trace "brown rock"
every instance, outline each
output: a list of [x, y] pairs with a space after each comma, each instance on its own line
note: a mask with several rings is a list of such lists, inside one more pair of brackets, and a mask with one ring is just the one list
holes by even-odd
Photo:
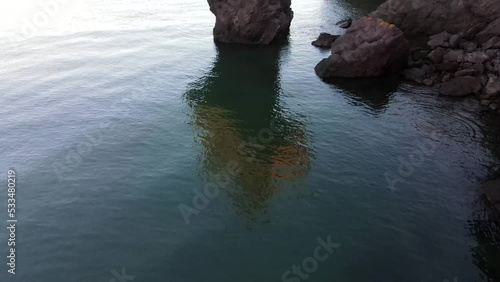
[[500, 78], [496, 77], [492, 77], [490, 78], [489, 78], [488, 82], [485, 88], [485, 90], [486, 94], [491, 95], [496, 95], [500, 93]]
[[443, 56], [445, 52], [443, 48], [437, 48], [428, 54], [427, 56], [434, 64], [438, 64], [442, 62]]
[[481, 64], [488, 60], [489, 58], [486, 54], [486, 53], [481, 51], [477, 51], [475, 52], [474, 52], [466, 54], [465, 59], [465, 61], [472, 63], [479, 63]]
[[404, 70], [403, 74], [406, 80], [415, 81], [413, 82], [422, 83], [429, 75], [424, 69], [420, 68], [412, 68]]
[[489, 49], [491, 50], [486, 50], [485, 53], [490, 59], [491, 60], [492, 60], [496, 59], [499, 55], [500, 52], [496, 51], [498, 50], [495, 50]]
[[477, 43], [473, 42], [462, 42], [460, 45], [460, 49], [464, 49], [463, 50], [470, 53], [471, 52], [475, 51], [477, 48]]
[[445, 31], [438, 34], [431, 36], [428, 41], [427, 44], [431, 49], [435, 49], [440, 46], [445, 47], [449, 46], [449, 44], [444, 45], [446, 44], [444, 43], [448, 43], [448, 41], [451, 35]]
[[326, 33], [321, 33], [317, 39], [311, 43], [313, 45], [317, 47], [330, 49], [332, 44], [340, 35], [333, 35]]
[[213, 32], [215, 41], [227, 43], [265, 44], [286, 39], [288, 35], [291, 21], [293, 17], [293, 13], [291, 9], [291, 0], [247, 0], [243, 1], [225, 0], [207, 0], [212, 12], [216, 17], [216, 22]]
[[464, 51], [462, 50], [451, 50], [444, 54], [443, 59], [444, 62], [456, 62], [460, 63], [464, 61]]
[[471, 76], [464, 76], [460, 77], [454, 78], [446, 82], [442, 83], [440, 89], [440, 94], [447, 96], [452, 96], [457, 97], [466, 96], [466, 95], [479, 93], [481, 89], [481, 83], [479, 79]]
[[331, 56], [321, 61], [315, 68], [316, 73], [322, 78], [337, 77], [370, 77], [393, 73], [401, 71], [407, 64], [409, 53], [409, 43], [399, 29], [379, 19], [369, 18], [363, 18], [352, 25], [346, 32], [333, 43]]
[[470, 68], [475, 70], [476, 71], [476, 75], [482, 75], [484, 72], [484, 66], [483, 64], [475, 63], [477, 64], [473, 64]]
[[449, 47], [451, 48], [455, 48], [459, 47], [462, 39], [462, 34], [453, 34], [455, 35], [451, 35], [449, 41]]

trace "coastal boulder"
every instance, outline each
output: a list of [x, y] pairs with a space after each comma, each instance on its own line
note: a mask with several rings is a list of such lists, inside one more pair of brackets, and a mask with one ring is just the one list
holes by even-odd
[[293, 12], [291, 8], [291, 0], [207, 0], [211, 11], [216, 17], [216, 22], [213, 30], [214, 40], [218, 42], [229, 43], [260, 44], [267, 44], [286, 39], [289, 33], [290, 26], [293, 16]]
[[316, 73], [322, 78], [341, 77], [353, 78], [358, 77], [371, 77], [398, 72], [404, 69], [408, 62], [409, 50], [409, 43], [400, 30], [393, 25], [387, 23], [380, 19], [370, 18], [363, 18], [355, 23], [340, 37], [332, 44], [332, 55], [327, 58], [322, 60], [315, 68]]

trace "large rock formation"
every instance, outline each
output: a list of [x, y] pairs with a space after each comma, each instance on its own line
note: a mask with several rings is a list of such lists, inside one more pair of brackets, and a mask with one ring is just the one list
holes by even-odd
[[332, 56], [322, 60], [315, 68], [317, 74], [322, 78], [339, 77], [370, 77], [399, 72], [406, 66], [409, 53], [409, 44], [401, 31], [393, 25], [387, 23], [380, 19], [368, 18], [363, 18], [352, 25], [343, 36], [339, 37], [332, 45]]
[[[431, 35], [446, 31], [453, 33], [469, 33], [473, 36], [500, 17], [500, 5], [498, 0], [442, 0], [438, 1], [422, 0], [388, 0], [375, 11], [371, 13], [371, 16], [381, 18], [388, 22], [396, 25], [406, 33]], [[495, 30], [492, 26], [490, 30]], [[498, 25], [496, 29], [498, 32]]]
[[210, 10], [216, 15], [216, 22], [213, 32], [215, 41], [227, 43], [265, 44], [286, 39], [288, 35], [293, 13], [291, 9], [291, 0], [208, 0]]

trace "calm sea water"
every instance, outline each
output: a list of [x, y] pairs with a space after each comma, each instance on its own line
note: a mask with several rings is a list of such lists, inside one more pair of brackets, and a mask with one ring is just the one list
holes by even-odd
[[[0, 180], [0, 220], [7, 220], [6, 174], [9, 167], [17, 171], [17, 275], [7, 274], [7, 230], [0, 232], [0, 281], [219, 281], [302, 281], [297, 274], [281, 275], [305, 261], [309, 270], [315, 265], [311, 260], [319, 237], [340, 245], [307, 276], [307, 281], [482, 281], [499, 277], [500, 253], [498, 228], [492, 220], [494, 214], [479, 192], [479, 183], [496, 169], [498, 135], [488, 120], [471, 112], [454, 110], [471, 101], [441, 99], [429, 91], [389, 80], [325, 83], [316, 77], [312, 68], [328, 54], [309, 45], [320, 32], [340, 33], [332, 24], [347, 16], [358, 17], [374, 8], [379, 2], [310, 0], [293, 1], [295, 14], [289, 43], [283, 46], [257, 47], [213, 44], [211, 32], [215, 20], [204, 0], [138, 1], [101, 0], [67, 4], [51, 17], [46, 25], [25, 32], [26, 40], [0, 44]], [[209, 200], [196, 194], [208, 187], [210, 193], [218, 184], [220, 193]], [[25, 15], [29, 20], [39, 11], [35, 6]], [[9, 31], [23, 32], [20, 24]], [[125, 279], [119, 275], [123, 270], [129, 276]]]

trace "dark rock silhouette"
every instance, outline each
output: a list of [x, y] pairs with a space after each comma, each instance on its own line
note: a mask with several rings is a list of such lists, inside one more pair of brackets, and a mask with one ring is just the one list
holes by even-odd
[[291, 0], [208, 0], [210, 10], [216, 15], [216, 22], [213, 32], [215, 41], [226, 43], [267, 44], [278, 41], [282, 41], [286, 39], [289, 33], [290, 24], [293, 17], [293, 12], [290, 7], [291, 5]]

